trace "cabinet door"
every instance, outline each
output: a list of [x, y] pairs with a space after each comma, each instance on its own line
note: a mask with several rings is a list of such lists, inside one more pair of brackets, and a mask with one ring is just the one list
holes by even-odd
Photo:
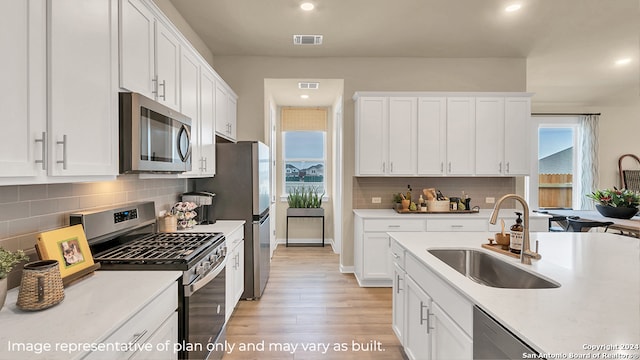
[[225, 298], [225, 309], [226, 307], [225, 321], [228, 321], [232, 313], [235, 306], [235, 300], [233, 294], [235, 294], [235, 279], [237, 272], [237, 267], [236, 260], [238, 252], [238, 247], [234, 247], [234, 248], [230, 250], [226, 257], [227, 259], [227, 264], [225, 268], [225, 292], [227, 295]]
[[531, 126], [530, 121], [531, 109], [530, 98], [505, 98], [505, 105], [505, 174], [512, 175], [530, 175], [529, 163], [530, 143], [530, 132]]
[[475, 98], [469, 97], [451, 97], [447, 99], [447, 173], [454, 175], [474, 175], [475, 151]]
[[369, 280], [369, 279], [388, 280], [392, 280], [392, 272], [391, 259], [389, 251], [389, 237], [384, 233], [365, 233], [364, 237], [363, 252], [363, 278]]
[[389, 131], [388, 149], [389, 153], [389, 166], [388, 173], [392, 175], [415, 175], [417, 171], [417, 146], [416, 142], [417, 118], [417, 98], [411, 98], [393, 97], [389, 99], [389, 123], [388, 127]]
[[201, 140], [200, 147], [201, 157], [203, 158], [204, 168], [203, 174], [210, 176], [214, 175], [216, 170], [215, 163], [215, 79], [212, 73], [206, 67], [201, 67], [200, 86], [200, 115], [201, 119], [200, 126], [201, 133], [200, 140]]
[[387, 147], [388, 135], [388, 99], [384, 97], [370, 97], [368, 98], [359, 98], [357, 106], [357, 114], [356, 118], [357, 124], [357, 153], [356, 164], [357, 168], [356, 175], [380, 175], [388, 173], [387, 155], [388, 151]]
[[228, 112], [228, 108], [229, 104], [227, 91], [221, 81], [216, 81], [215, 96], [215, 124], [216, 132], [224, 137], [228, 137], [229, 133]]
[[150, 98], [155, 98], [156, 85], [154, 82], [155, 77], [154, 26], [155, 18], [148, 8], [142, 4], [140, 0], [124, 0], [121, 2], [120, 15], [120, 87], [133, 92], [138, 92]]
[[504, 143], [505, 139], [504, 128], [505, 111], [504, 110], [504, 98], [500, 97], [493, 97], [489, 98], [476, 98], [476, 105], [475, 117], [476, 121], [475, 152], [476, 156], [475, 161], [477, 175], [499, 175], [503, 174], [505, 168], [504, 159]]
[[405, 303], [405, 298], [406, 286], [405, 279], [406, 275], [403, 269], [399, 265], [394, 263], [394, 277], [393, 284], [392, 307], [392, 328], [399, 340], [401, 344], [403, 343], [404, 333]]
[[[177, 352], [171, 351], [159, 351], [167, 344], [176, 344], [178, 341], [178, 317], [177, 312], [174, 312], [153, 334], [145, 343], [152, 344], [152, 351], [140, 351], [133, 354], [129, 359], [132, 360], [141, 360], [145, 359], [154, 360], [177, 360]], [[164, 344], [161, 347], [160, 344]]]
[[227, 108], [227, 119], [229, 126], [229, 136], [231, 140], [236, 140], [237, 124], [237, 100], [233, 94], [229, 94], [227, 99], [228, 103]]
[[418, 98], [417, 143], [418, 175], [441, 175], [445, 174], [446, 151], [446, 98], [442, 97], [436, 97], [432, 98]]
[[405, 321], [404, 348], [405, 352], [409, 359], [413, 359], [423, 360], [430, 359], [431, 349], [431, 337], [428, 318], [431, 306], [431, 299], [408, 275], [405, 278], [406, 287], [405, 300]]
[[[234, 308], [240, 299], [244, 291], [244, 241], [239, 243], [238, 248], [236, 262], [236, 272], [234, 280], [234, 291], [233, 295], [234, 303]], [[232, 311], [232, 308], [227, 311]]]
[[191, 155], [192, 161], [192, 170], [186, 174], [195, 175], [199, 175], [204, 170], [204, 163], [201, 152], [202, 137], [201, 124], [199, 113], [199, 102], [200, 98], [199, 89], [199, 63], [194, 54], [184, 47], [181, 49], [180, 62], [180, 112], [191, 119], [191, 141], [192, 151]]
[[49, 139], [50, 175], [116, 175], [118, 171], [117, 147], [118, 143], [117, 78], [117, 0], [57, 0], [49, 3], [49, 45], [49, 90], [48, 97], [50, 134]]
[[434, 328], [431, 330], [432, 336], [432, 343], [431, 359], [469, 360], [473, 358], [473, 341], [434, 301], [431, 305], [431, 314], [429, 319], [430, 325]]
[[180, 48], [178, 40], [170, 30], [162, 23], [156, 20], [155, 25], [155, 49], [157, 89], [157, 100], [167, 106], [176, 110], [180, 110], [179, 91], [179, 68]]
[[0, 123], [2, 130], [0, 134], [0, 173], [2, 177], [33, 176], [43, 173], [46, 166], [46, 127], [46, 26], [46, 3], [42, 0], [2, 0], [0, 4], [0, 12], [2, 19], [0, 26], [0, 47], [3, 51], [0, 69], [0, 77], [5, 84], [0, 89], [0, 107], [3, 113]]

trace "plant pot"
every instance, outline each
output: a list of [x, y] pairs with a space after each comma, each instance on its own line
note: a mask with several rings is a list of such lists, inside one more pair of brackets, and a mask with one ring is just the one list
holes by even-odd
[[637, 208], [617, 207], [605, 206], [597, 204], [595, 206], [598, 212], [605, 217], [615, 218], [622, 219], [631, 219], [634, 215], [638, 213], [639, 209]]
[[0, 310], [1, 310], [5, 302], [6, 297], [7, 293], [7, 277], [0, 279]]
[[324, 208], [287, 208], [287, 216], [294, 217], [305, 217], [324, 216]]

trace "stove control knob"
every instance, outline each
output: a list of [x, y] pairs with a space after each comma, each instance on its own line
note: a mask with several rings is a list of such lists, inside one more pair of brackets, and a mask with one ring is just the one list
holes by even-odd
[[195, 270], [197, 275], [203, 275], [206, 271], [203, 264], [200, 264], [196, 266], [196, 270]]

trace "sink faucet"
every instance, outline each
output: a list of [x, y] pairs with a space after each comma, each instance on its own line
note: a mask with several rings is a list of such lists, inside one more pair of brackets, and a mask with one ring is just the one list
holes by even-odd
[[522, 249], [520, 255], [520, 260], [522, 264], [531, 265], [531, 258], [537, 259], [541, 259], [541, 255], [537, 253], [538, 249], [538, 241], [536, 241], [536, 251], [531, 251], [530, 246], [529, 223], [529, 208], [527, 203], [521, 196], [514, 194], [507, 194], [500, 198], [496, 203], [490, 217], [490, 224], [496, 224], [498, 214], [502, 203], [508, 199], [514, 199], [521, 203], [524, 215], [523, 228], [523, 240]]

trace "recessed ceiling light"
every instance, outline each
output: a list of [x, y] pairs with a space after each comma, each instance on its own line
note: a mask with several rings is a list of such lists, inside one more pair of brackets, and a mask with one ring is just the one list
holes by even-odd
[[631, 62], [631, 58], [625, 58], [617, 60], [615, 62], [616, 65], [626, 65], [630, 63]]
[[507, 6], [505, 9], [506, 12], [513, 12], [518, 10], [522, 8], [521, 4], [514, 4]]
[[309, 2], [305, 2], [300, 5], [300, 7], [302, 10], [309, 11], [313, 10], [315, 6], [311, 3]]
[[309, 95], [304, 94], [299, 96], [303, 99], [308, 99], [309, 97]]

